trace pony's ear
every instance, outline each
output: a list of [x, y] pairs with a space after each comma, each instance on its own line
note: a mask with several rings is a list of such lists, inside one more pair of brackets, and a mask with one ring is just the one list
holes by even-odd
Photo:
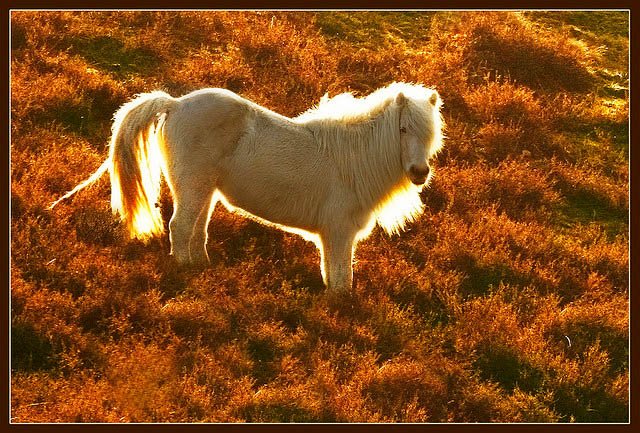
[[438, 92], [434, 91], [429, 99], [429, 101], [431, 104], [431, 105], [435, 106], [439, 98]]
[[406, 133], [406, 123], [404, 118], [405, 110], [407, 103], [407, 99], [405, 95], [401, 92], [396, 95], [395, 102], [399, 109], [400, 125], [400, 133], [402, 134]]

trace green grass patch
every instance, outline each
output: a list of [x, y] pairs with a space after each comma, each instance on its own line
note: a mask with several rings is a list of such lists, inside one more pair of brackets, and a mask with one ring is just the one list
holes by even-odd
[[121, 40], [107, 36], [100, 36], [92, 38], [74, 38], [70, 40], [71, 50], [85, 58], [88, 62], [96, 68], [113, 74], [119, 77], [123, 77], [134, 74], [145, 74], [150, 73], [162, 63], [162, 59], [155, 51], [142, 47], [128, 47]]
[[601, 53], [605, 68], [626, 72], [628, 63], [630, 15], [625, 11], [556, 11], [552, 12], [532, 11], [525, 12], [525, 16], [534, 21], [557, 30], [567, 30], [574, 38], [582, 40], [596, 50]]
[[587, 224], [596, 223], [602, 227], [609, 238], [613, 239], [618, 234], [628, 232], [629, 216], [628, 211], [621, 208], [613, 207], [601, 197], [584, 190], [578, 190], [567, 195], [564, 204], [558, 208], [559, 212], [559, 223], [560, 227], [571, 228], [578, 224], [586, 225]]
[[580, 28], [585, 31], [602, 36], [607, 35], [613, 36], [628, 37], [629, 25], [629, 13], [625, 11], [555, 11], [551, 12], [537, 11], [525, 12], [525, 16], [532, 19], [558, 28], [564, 25], [572, 25]]
[[378, 48], [382, 45], [396, 42], [400, 40], [411, 46], [426, 41], [429, 37], [429, 32], [435, 12], [362, 12], [358, 13], [346, 12], [321, 12], [316, 15], [316, 23], [322, 33], [329, 39], [340, 40], [373, 48]]

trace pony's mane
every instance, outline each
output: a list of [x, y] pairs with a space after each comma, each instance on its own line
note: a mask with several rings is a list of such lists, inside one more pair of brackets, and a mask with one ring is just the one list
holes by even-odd
[[[412, 132], [422, 140], [434, 134], [431, 155], [440, 149], [442, 141], [441, 131], [442, 121], [439, 112], [441, 101], [436, 91], [417, 84], [395, 82], [366, 96], [358, 98], [348, 91], [330, 98], [326, 93], [321, 99], [318, 104], [293, 119], [294, 122], [305, 125], [313, 132], [320, 145], [324, 148], [330, 147], [334, 152], [340, 152], [346, 148], [366, 145], [373, 138], [370, 133], [374, 128], [377, 134], [384, 132], [375, 127], [382, 116], [390, 126], [398, 126], [400, 112], [393, 102], [401, 92], [406, 98], [409, 109], [403, 113]], [[376, 137], [385, 141], [391, 137]], [[392, 129], [395, 134], [399, 133], [396, 127]], [[432, 108], [436, 110], [436, 114], [429, 112]], [[435, 104], [430, 102], [435, 95]]]
[[[351, 184], [363, 206], [373, 208], [376, 220], [390, 234], [402, 229], [407, 221], [411, 221], [422, 212], [423, 206], [419, 197], [420, 188], [413, 186], [403, 173], [400, 150], [400, 110], [411, 132], [421, 139], [432, 142], [429, 154], [435, 153], [441, 146], [441, 121], [439, 111], [440, 101], [436, 91], [417, 84], [395, 82], [360, 99], [347, 92], [330, 98], [326, 94], [318, 104], [292, 120], [297, 123], [306, 126], [313, 134], [320, 148], [332, 157], [345, 181]], [[400, 107], [394, 101], [401, 92], [406, 98], [406, 106]], [[434, 94], [438, 103], [431, 103]]]
[[335, 121], [345, 125], [356, 123], [380, 115], [399, 93], [403, 93], [406, 97], [415, 101], [427, 101], [435, 91], [427, 88], [420, 84], [415, 84], [395, 82], [387, 86], [379, 89], [370, 94], [363, 97], [356, 97], [350, 92], [341, 93], [330, 98], [327, 93], [323, 96], [317, 105], [311, 108], [294, 119], [301, 123], [309, 123], [315, 121], [321, 121], [328, 122]]

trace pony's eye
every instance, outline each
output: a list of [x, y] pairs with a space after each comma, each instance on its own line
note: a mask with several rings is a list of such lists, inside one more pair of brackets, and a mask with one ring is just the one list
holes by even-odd
[[403, 134], [407, 132], [406, 129], [406, 127], [400, 127], [400, 133], [404, 133]]

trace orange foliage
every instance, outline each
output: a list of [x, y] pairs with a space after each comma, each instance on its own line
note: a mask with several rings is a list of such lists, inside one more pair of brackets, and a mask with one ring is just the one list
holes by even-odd
[[[328, 32], [336, 12], [129, 12], [13, 12], [11, 16], [11, 256], [11, 417], [14, 422], [623, 422], [629, 418], [628, 91], [624, 91], [627, 56], [620, 57], [619, 85], [611, 87], [593, 39], [580, 40], [564, 26], [545, 27], [528, 15], [513, 12], [341, 13], [341, 32]], [[216, 209], [209, 230], [210, 267], [201, 270], [177, 267], [168, 257], [168, 239], [162, 238], [145, 245], [127, 239], [109, 208], [109, 188], [104, 180], [48, 212], [45, 207], [96, 169], [105, 156], [114, 110], [136, 93], [162, 88], [177, 96], [204, 86], [227, 88], [290, 117], [314, 105], [325, 92], [365, 93], [394, 81], [417, 81], [437, 88], [444, 99], [447, 144], [434, 163], [435, 177], [422, 196], [427, 210], [401, 234], [390, 238], [378, 229], [357, 248], [354, 289], [341, 306], [325, 299], [315, 247], [302, 239]], [[381, 44], [348, 27], [350, 16], [363, 26], [382, 29], [381, 22], [403, 27], [396, 32], [381, 32]], [[166, 184], [160, 202], [165, 225], [172, 212]]]

